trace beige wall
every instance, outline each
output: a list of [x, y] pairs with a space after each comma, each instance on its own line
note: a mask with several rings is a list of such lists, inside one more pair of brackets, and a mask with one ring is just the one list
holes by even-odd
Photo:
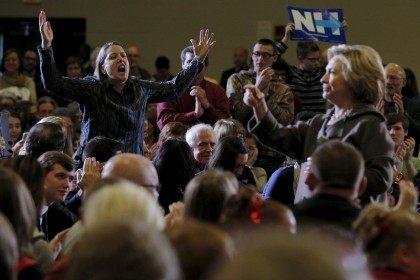
[[[94, 46], [110, 40], [119, 40], [126, 45], [135, 44], [141, 48], [143, 65], [152, 72], [155, 56], [166, 55], [171, 59], [173, 73], [179, 70], [178, 52], [188, 44], [191, 37], [196, 35], [201, 27], [209, 27], [216, 35], [217, 44], [211, 55], [210, 61], [209, 76], [219, 79], [221, 70], [231, 66], [231, 55], [234, 48], [241, 45], [251, 48], [257, 37], [257, 25], [259, 21], [267, 21], [273, 25], [287, 23], [286, 5], [293, 5], [299, 7], [342, 8], [350, 25], [347, 35], [348, 44], [367, 44], [378, 50], [385, 62], [393, 61], [412, 68], [420, 80], [420, 59], [418, 55], [420, 48], [420, 0], [360, 0], [312, 1], [315, 4], [307, 4], [311, 1], [298, 0], [293, 1], [267, 0], [260, 1], [252, 0], [214, 0], [210, 1], [194, 0], [43, 0], [40, 5], [27, 6], [20, 0], [0, 0], [0, 17], [35, 17], [42, 8], [48, 15], [56, 17], [87, 17], [87, 42]], [[294, 42], [290, 42], [291, 48], [285, 57], [290, 63], [295, 63]]]

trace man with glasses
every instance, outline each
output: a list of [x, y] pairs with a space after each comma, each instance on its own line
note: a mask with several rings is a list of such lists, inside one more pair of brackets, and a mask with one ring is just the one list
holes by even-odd
[[[409, 136], [411, 136], [415, 139], [416, 143], [420, 143], [420, 102], [402, 95], [402, 89], [406, 83], [406, 78], [404, 69], [399, 65], [395, 63], [390, 63], [385, 67], [386, 81], [386, 86], [384, 94], [381, 100], [378, 102], [377, 109], [385, 115], [392, 112], [396, 112], [405, 115], [409, 122]], [[416, 146], [414, 152], [416, 156], [418, 153], [418, 146]]]
[[[256, 85], [263, 93], [269, 109], [273, 114], [277, 121], [283, 125], [288, 125], [293, 121], [294, 115], [294, 99], [293, 94], [289, 87], [283, 83], [282, 77], [276, 74], [272, 67], [278, 56], [278, 51], [274, 41], [267, 39], [260, 39], [255, 43], [252, 53], [253, 66], [251, 70], [244, 70], [239, 73], [232, 75], [228, 80], [226, 91], [229, 98], [231, 113], [233, 118], [238, 119], [246, 128], [248, 122], [253, 115], [252, 109], [243, 103], [244, 90], [244, 86], [249, 84]], [[262, 147], [259, 158], [256, 164], [264, 168], [267, 172], [268, 176], [278, 168], [284, 160], [284, 156], [276, 151], [266, 147]]]

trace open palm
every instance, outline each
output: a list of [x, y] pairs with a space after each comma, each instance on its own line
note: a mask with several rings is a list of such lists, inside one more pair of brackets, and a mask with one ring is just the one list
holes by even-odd
[[210, 33], [208, 29], [204, 30], [200, 30], [199, 38], [199, 42], [198, 43], [193, 39], [190, 40], [192, 44], [195, 56], [197, 57], [203, 62], [206, 57], [215, 43], [214, 38], [214, 34]]
[[46, 20], [46, 15], [44, 11], [41, 11], [39, 15], [39, 28], [42, 41], [42, 48], [44, 49], [50, 47], [53, 39], [53, 30], [52, 30], [50, 22]]

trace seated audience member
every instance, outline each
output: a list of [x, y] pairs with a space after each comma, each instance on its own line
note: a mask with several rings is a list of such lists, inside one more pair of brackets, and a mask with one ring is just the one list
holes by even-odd
[[192, 150], [196, 165], [195, 170], [195, 174], [203, 170], [204, 170], [212, 155], [214, 147], [216, 143], [216, 137], [215, 133], [213, 129], [210, 125], [204, 124], [197, 124], [188, 129], [185, 136], [187, 142]]
[[[227, 98], [226, 93], [222, 87], [204, 79], [205, 72], [208, 65], [208, 57], [206, 57], [204, 64], [204, 68], [192, 83], [191, 88], [175, 100], [170, 102], [157, 103], [157, 123], [160, 129], [168, 122], [178, 121], [188, 125], [193, 125], [199, 123], [204, 123], [212, 125], [219, 119], [230, 117], [229, 108], [229, 102]], [[186, 69], [194, 57], [194, 52], [192, 46], [190, 46], [181, 51], [181, 58], [182, 68]]]
[[63, 152], [71, 157], [73, 157], [74, 150], [73, 145], [73, 130], [72, 125], [73, 125], [71, 120], [69, 117], [65, 117], [57, 116], [50, 115], [41, 119], [38, 123], [46, 123], [44, 122], [54, 123], [60, 125], [61, 128], [64, 134], [65, 143], [64, 146]]
[[124, 180], [120, 180], [115, 183], [106, 184], [99, 189], [91, 193], [88, 198], [84, 201], [83, 222], [84, 228], [88, 231], [105, 224], [110, 226], [122, 222], [131, 223], [139, 225], [143, 225], [147, 228], [154, 231], [162, 231], [165, 225], [162, 211], [154, 197], [144, 188], [131, 182]]
[[7, 49], [3, 55], [0, 67], [0, 71], [3, 75], [0, 78], [0, 92], [2, 90], [12, 92], [18, 100], [29, 100], [32, 102], [36, 102], [37, 96], [35, 84], [33, 79], [26, 76], [22, 73], [22, 65], [21, 58], [18, 51], [15, 49]]
[[390, 209], [379, 205], [373, 204], [366, 207], [359, 216], [354, 225], [354, 230], [363, 243], [365, 252], [368, 258], [368, 262], [374, 279], [419, 279], [420, 271], [420, 267], [419, 263], [420, 257], [420, 220], [419, 215], [405, 209]]
[[105, 280], [118, 279], [123, 280], [140, 279], [159, 280], [163, 279], [170, 280], [175, 280], [182, 279], [178, 261], [175, 253], [165, 236], [158, 232], [147, 227], [147, 225], [139, 225], [131, 222], [121, 223], [114, 222], [111, 224], [105, 223], [89, 231], [81, 240], [78, 249], [72, 254], [67, 279], [71, 280], [86, 279], [101, 279]]
[[391, 137], [395, 144], [394, 151], [395, 152], [394, 159], [395, 160], [394, 165], [395, 172], [394, 177], [394, 181], [404, 178], [408, 180], [412, 180], [420, 169], [420, 159], [417, 157], [413, 157], [413, 153], [415, 146], [416, 142], [412, 137], [406, 138], [408, 134], [408, 130], [409, 124], [408, 120], [403, 114], [399, 113], [391, 113], [386, 116], [386, 123]]
[[18, 101], [15, 107], [16, 112], [19, 114], [21, 122], [22, 129], [23, 133], [29, 131], [32, 126], [37, 123], [38, 119], [37, 118], [37, 108], [35, 104], [29, 101], [20, 101], [19, 103]]
[[288, 165], [281, 167], [274, 172], [270, 177], [265, 186], [262, 192], [263, 200], [269, 200], [271, 199], [282, 203], [288, 206], [293, 205], [295, 198], [295, 194], [298, 184], [299, 177], [300, 173], [300, 166], [297, 164], [288, 164]]
[[413, 98], [418, 99], [419, 97], [419, 93], [416, 78], [414, 72], [409, 68], [404, 68], [406, 78], [406, 82], [402, 89], [402, 95], [407, 97], [409, 98]]
[[159, 130], [156, 124], [156, 123], [151, 120], [148, 119], [144, 121], [143, 134], [143, 144], [142, 142], [144, 152], [144, 156], [145, 156], [151, 160], [153, 160], [154, 157], [158, 148], [158, 144]]
[[[408, 118], [409, 124], [408, 130], [409, 134], [408, 136], [412, 136], [418, 144], [420, 141], [420, 100], [412, 99], [402, 95], [402, 89], [406, 83], [406, 78], [404, 69], [399, 65], [394, 63], [390, 63], [385, 67], [386, 81], [386, 85], [383, 97], [380, 100], [377, 105], [377, 109], [385, 115], [392, 112], [395, 112], [403, 114]], [[419, 154], [417, 147], [415, 150], [415, 155]]]
[[9, 129], [10, 141], [12, 141], [13, 145], [15, 144], [21, 139], [22, 135], [22, 130], [20, 117], [18, 113], [14, 111], [9, 111], [9, 115], [8, 119], [9, 125]]
[[48, 151], [63, 151], [65, 143], [64, 135], [62, 129], [58, 124], [47, 122], [43, 123], [38, 123], [33, 126], [29, 132], [26, 138], [24, 145], [26, 155], [30, 155], [36, 158]]
[[182, 123], [178, 122], [170, 122], [165, 125], [162, 129], [159, 135], [159, 139], [158, 141], [159, 145], [160, 145], [168, 139], [176, 139], [185, 140], [186, 134], [187, 131], [189, 127], [186, 125]]
[[[296, 53], [298, 61], [298, 66], [289, 66], [290, 72], [290, 77], [288, 84], [293, 92], [298, 96], [301, 103], [301, 110], [316, 113], [325, 113], [327, 106], [326, 101], [323, 97], [323, 89], [321, 79], [325, 73], [324, 65], [321, 64], [321, 51], [317, 43], [312, 41], [306, 42], [301, 41], [297, 43]], [[281, 55], [285, 53], [288, 48], [287, 43], [289, 40], [290, 32], [295, 29], [293, 23], [289, 23], [286, 27], [285, 34], [281, 42], [277, 42], [277, 49]]]
[[12, 92], [7, 91], [3, 90], [0, 94], [0, 107], [1, 105], [2, 109], [11, 110], [15, 107], [17, 103], [17, 99]]
[[220, 85], [226, 90], [227, 81], [232, 74], [238, 73], [243, 70], [249, 70], [248, 61], [248, 50], [243, 47], [239, 47], [234, 50], [233, 56], [233, 60], [234, 66], [235, 67], [227, 69], [223, 72], [221, 76]]
[[155, 63], [156, 72], [153, 76], [153, 80], [155, 81], [162, 82], [170, 80], [174, 78], [174, 77], [170, 72], [170, 63], [169, 59], [165, 56], [160, 56], [156, 58]]
[[216, 135], [216, 143], [218, 143], [223, 137], [228, 136], [235, 136], [243, 138], [246, 132], [245, 128], [243, 126], [238, 120], [234, 119], [220, 119], [215, 123], [213, 128]]
[[19, 261], [16, 267], [18, 276], [18, 279], [42, 279], [40, 271], [36, 263], [32, 243], [32, 238], [36, 223], [36, 218], [35, 207], [30, 194], [22, 179], [14, 172], [6, 168], [0, 168], [0, 210], [8, 219], [13, 228], [16, 235], [19, 257]]
[[207, 169], [213, 169], [215, 168], [231, 172], [235, 175], [239, 182], [241, 186], [249, 185], [256, 189], [256, 184], [255, 179], [251, 170], [246, 164], [248, 159], [248, 150], [243, 139], [236, 136], [226, 136], [219, 141], [216, 145], [213, 153], [207, 165]]
[[[44, 195], [44, 182], [45, 178], [43, 169], [37, 159], [29, 156], [16, 156], [9, 158], [2, 158], [0, 161], [0, 166], [12, 169], [15, 172], [22, 178], [31, 194], [36, 210], [35, 210], [37, 221], [39, 221], [43, 205]], [[44, 234], [35, 226], [32, 238], [32, 243], [36, 261], [39, 265], [42, 271], [45, 272], [53, 261], [55, 252], [52, 251], [53, 244], [49, 245], [45, 240]]]
[[228, 229], [238, 230], [246, 234], [248, 229], [258, 226], [263, 226], [279, 228], [291, 233], [296, 232], [296, 220], [291, 210], [282, 204], [274, 201], [263, 201], [258, 193], [249, 188], [245, 187], [246, 188], [240, 188], [237, 193], [228, 200], [225, 212], [223, 225]]
[[71, 56], [67, 58], [65, 62], [66, 76], [70, 78], [82, 78], [83, 76], [82, 69], [82, 65], [80, 59], [77, 57]]
[[[295, 280], [300, 279], [320, 280], [331, 279], [339, 280], [350, 279], [345, 273], [337, 255], [331, 246], [320, 237], [315, 239], [313, 235], [309, 236], [292, 236], [288, 233], [271, 229], [267, 229], [254, 233], [250, 232], [248, 235], [248, 240], [253, 242], [247, 242], [236, 250], [235, 254], [232, 261], [226, 262], [220, 267], [214, 270], [214, 276], [210, 279], [237, 280], [268, 279]], [[369, 279], [368, 277], [358, 279]]]
[[184, 218], [217, 224], [220, 222], [228, 200], [231, 196], [237, 192], [238, 188], [238, 183], [233, 174], [232, 173], [219, 170], [208, 170], [195, 177], [188, 183], [184, 196], [185, 209]]
[[41, 119], [45, 117], [49, 116], [49, 114], [55, 110], [58, 106], [57, 102], [51, 97], [47, 96], [42, 96], [44, 97], [39, 98], [37, 102], [36, 101], [37, 106], [38, 118]]
[[217, 264], [231, 259], [233, 252], [233, 245], [229, 236], [216, 226], [206, 223], [201, 223], [190, 221], [186, 221], [176, 225], [166, 231], [166, 235], [174, 248], [177, 254], [183, 274], [185, 280], [205, 279], [213, 269], [215, 269]]
[[164, 142], [160, 146], [153, 161], [153, 163], [156, 168], [159, 177], [160, 187], [158, 201], [165, 211], [165, 213], [169, 213], [169, 205], [175, 202], [182, 201], [184, 196], [185, 188], [188, 183], [194, 176], [194, 170], [195, 164], [192, 152], [188, 144], [183, 140], [173, 139], [169, 139]]
[[121, 148], [122, 144], [121, 142], [113, 139], [102, 136], [97, 136], [89, 140], [84, 150], [82, 156], [83, 162], [86, 158], [90, 158], [94, 157], [97, 161], [103, 165], [112, 157], [117, 154], [121, 152]]
[[137, 154], [121, 153], [123, 154], [118, 154], [109, 159], [104, 166], [102, 172], [102, 178], [120, 178], [125, 179], [145, 188], [156, 198], [158, 197], [159, 189], [159, 178], [156, 169], [151, 161], [145, 157]]
[[254, 165], [258, 158], [259, 153], [258, 144], [256, 138], [253, 134], [246, 132], [244, 137], [245, 143], [246, 146], [249, 152], [248, 157], [247, 165], [251, 170], [254, 176], [258, 192], [262, 193], [265, 185], [266, 185], [267, 181], [267, 174], [265, 170], [263, 168], [255, 166]]
[[69, 191], [73, 175], [74, 163], [72, 159], [67, 155], [61, 152], [55, 151], [50, 151], [41, 155], [38, 160], [45, 173], [44, 192], [44, 206], [41, 213], [41, 221], [40, 226], [43, 233], [45, 234], [46, 240], [50, 241], [60, 232], [70, 227], [78, 220], [77, 216], [70, 212], [64, 203], [64, 200]]
[[38, 99], [39, 98], [45, 94], [40, 75], [38, 60], [38, 55], [36, 50], [31, 48], [26, 50], [23, 54], [22, 61], [22, 66], [23, 70], [22, 73], [26, 76], [34, 80], [34, 81]]
[[135, 46], [130, 46], [126, 48], [126, 52], [129, 63], [130, 68], [129, 75], [131, 76], [135, 76], [141, 79], [146, 80], [151, 80], [151, 76], [150, 73], [139, 65], [140, 55], [139, 49]]
[[7, 218], [0, 212], [0, 278], [6, 280], [13, 280], [17, 279], [16, 266], [17, 268], [19, 256], [18, 246], [15, 233]]
[[308, 225], [315, 226], [331, 225], [351, 231], [353, 222], [357, 217], [360, 211], [355, 202], [358, 195], [366, 186], [366, 180], [363, 175], [364, 173], [364, 161], [362, 156], [352, 145], [336, 140], [331, 140], [318, 147], [312, 155], [307, 179], [306, 180], [309, 190], [313, 191], [313, 196], [298, 203], [292, 209], [296, 217], [299, 227]]

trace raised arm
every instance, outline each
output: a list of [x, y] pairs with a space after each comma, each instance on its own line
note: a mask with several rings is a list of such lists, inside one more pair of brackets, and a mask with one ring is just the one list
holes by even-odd
[[203, 63], [206, 57], [215, 44], [214, 38], [214, 34], [208, 30], [200, 30], [198, 43], [193, 39], [190, 40], [192, 44], [195, 56], [194, 58], [186, 69], [181, 71], [175, 78], [168, 82], [160, 83], [152, 82], [146, 83], [142, 83], [143, 89], [145, 90], [145, 94], [149, 96], [149, 103], [165, 102], [170, 101], [178, 97], [188, 89], [196, 77], [203, 69]]
[[39, 15], [39, 27], [41, 38], [41, 45], [38, 49], [40, 59], [41, 73], [41, 79], [45, 89], [51, 93], [64, 98], [77, 101], [79, 103], [86, 103], [89, 99], [93, 97], [92, 92], [99, 87], [99, 83], [92, 79], [91, 80], [85, 79], [75, 79], [62, 77], [57, 69], [54, 58], [52, 48], [51, 48], [54, 35], [50, 22], [46, 20], [46, 15], [44, 11], [41, 11]]

